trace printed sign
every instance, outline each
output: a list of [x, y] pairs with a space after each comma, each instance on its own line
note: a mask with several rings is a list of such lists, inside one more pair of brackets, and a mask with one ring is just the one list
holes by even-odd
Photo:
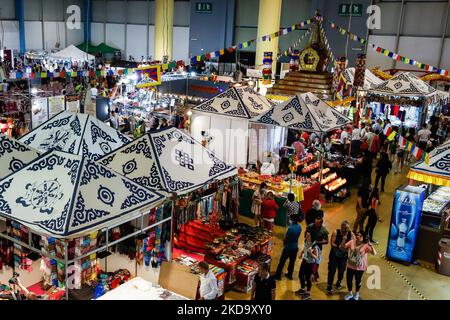
[[136, 75], [137, 75], [137, 79], [136, 88], [142, 88], [154, 86], [162, 84], [161, 83], [161, 70], [159, 65], [155, 65], [157, 66], [148, 66], [142, 67], [135, 69]]
[[340, 4], [339, 7], [339, 16], [362, 16], [363, 9], [363, 5], [361, 4]]
[[206, 13], [211, 14], [212, 12], [212, 3], [204, 2], [197, 2], [196, 5], [196, 12], [199, 13]]

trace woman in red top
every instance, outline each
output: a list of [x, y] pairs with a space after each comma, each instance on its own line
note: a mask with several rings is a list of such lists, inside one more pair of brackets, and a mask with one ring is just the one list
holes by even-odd
[[273, 232], [274, 226], [274, 218], [276, 217], [277, 211], [279, 207], [275, 201], [273, 192], [268, 192], [265, 199], [262, 201], [261, 206], [261, 213], [263, 220], [263, 227], [267, 229], [268, 231]]

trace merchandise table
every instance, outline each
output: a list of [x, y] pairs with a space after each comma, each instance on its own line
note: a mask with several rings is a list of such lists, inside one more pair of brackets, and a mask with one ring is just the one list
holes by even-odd
[[136, 277], [123, 284], [100, 297], [96, 300], [165, 300], [189, 300], [187, 298], [162, 288], [157, 288], [153, 287], [151, 283], [139, 277]]
[[[303, 201], [301, 201], [302, 209], [304, 213], [312, 207], [312, 202], [320, 197], [320, 185], [318, 182], [307, 187], [303, 188]], [[253, 214], [251, 212], [252, 198], [254, 191], [253, 189], [243, 189], [240, 193], [239, 202], [240, 214], [244, 216], [253, 218]], [[275, 218], [275, 225], [282, 226], [286, 226], [286, 209], [282, 207], [285, 201], [287, 201], [285, 197], [276, 196], [275, 200], [278, 206], [280, 207]]]

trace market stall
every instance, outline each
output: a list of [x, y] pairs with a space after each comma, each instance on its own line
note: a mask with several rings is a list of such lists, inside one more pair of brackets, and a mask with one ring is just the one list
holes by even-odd
[[95, 118], [86, 114], [66, 112], [61, 112], [35, 129], [23, 136], [19, 141], [41, 152], [46, 152], [50, 150], [58, 150], [68, 152], [72, 154], [82, 155], [94, 160], [98, 159], [102, 156], [122, 146], [131, 140], [127, 137], [111, 127]]
[[404, 125], [410, 128], [418, 128], [424, 123], [429, 121], [432, 116], [436, 116], [440, 113], [442, 106], [448, 102], [448, 97], [446, 98], [435, 89], [411, 73], [401, 73], [389, 79], [378, 85], [372, 87], [368, 90], [366, 99], [367, 103], [365, 113], [371, 118], [379, 117], [384, 120], [389, 119], [393, 125], [398, 126]]
[[[262, 141], [258, 142], [258, 135], [250, 135], [249, 119], [265, 112], [273, 108], [274, 104], [248, 87], [232, 87], [201, 104], [192, 109], [191, 124], [190, 130], [194, 138], [200, 141], [207, 141], [208, 147], [228, 163], [245, 167], [247, 163], [256, 163], [257, 158], [262, 158], [262, 153], [268, 150], [272, 150], [271, 146], [267, 146], [267, 149], [257, 148]], [[281, 141], [286, 140], [282, 136]]]
[[[449, 164], [448, 157], [450, 153], [450, 141], [435, 149], [430, 155], [429, 161], [421, 161], [411, 167], [408, 176], [411, 182], [411, 186], [398, 188], [394, 200], [390, 238], [398, 244], [392, 246], [390, 257], [403, 262], [410, 263], [417, 259], [436, 266], [440, 240], [450, 236], [449, 224], [450, 210], [450, 176], [448, 170]], [[408, 236], [405, 240], [398, 241], [400, 228], [406, 228]], [[396, 254], [395, 246], [403, 248], [403, 254]], [[419, 182], [421, 189], [412, 185], [414, 181]], [[410, 211], [412, 216], [406, 215]]]
[[[5, 219], [6, 225], [1, 228], [2, 248], [14, 247], [13, 251], [1, 251], [0, 260], [15, 270], [26, 272], [34, 272], [30, 253], [37, 253], [41, 258], [41, 268], [44, 284], [65, 288], [65, 298], [69, 298], [69, 291], [78, 290], [97, 281], [99, 260], [109, 255], [103, 255], [112, 247], [126, 240], [141, 235], [143, 241], [141, 258], [148, 267], [151, 257], [158, 262], [159, 254], [163, 253], [161, 246], [166, 247], [170, 239], [170, 223], [172, 210], [162, 210], [158, 217], [156, 207], [164, 207], [166, 200], [161, 194], [141, 186], [109, 169], [86, 158], [59, 151], [52, 151], [41, 156], [0, 182], [0, 215]], [[132, 228], [123, 234], [115, 229], [126, 225]], [[69, 275], [73, 272], [70, 280], [75, 282], [68, 283]], [[163, 230], [154, 230], [162, 226]]]
[[107, 166], [144, 186], [171, 193], [176, 192], [179, 196], [196, 190], [209, 183], [225, 179], [236, 175], [236, 168], [225, 163], [189, 135], [178, 129], [172, 127], [158, 131], [150, 133], [132, 142], [101, 158], [99, 162]]
[[[272, 125], [286, 127], [290, 129], [306, 131], [319, 133], [323, 143], [324, 134], [333, 130], [338, 129], [351, 122], [350, 120], [323, 101], [311, 93], [304, 93], [293, 97], [269, 111], [251, 120], [255, 122]], [[319, 199], [321, 185], [327, 194], [327, 198], [334, 198], [334, 195], [341, 193], [341, 198], [348, 196], [347, 192], [342, 194], [346, 184], [346, 179], [338, 176], [334, 170], [323, 171], [324, 165], [323, 161], [326, 154], [322, 144], [322, 148], [319, 152], [318, 156], [312, 155], [307, 155], [302, 159], [298, 159], [292, 154], [288, 155], [291, 168], [291, 175], [277, 179], [279, 181], [288, 180], [290, 185], [295, 171], [298, 182], [293, 182], [292, 190], [296, 193], [296, 184], [300, 183], [304, 184], [303, 189], [310, 195], [314, 195], [315, 199]], [[280, 222], [285, 219], [285, 214], [279, 212], [276, 219]], [[275, 186], [276, 191], [284, 191], [286, 186], [285, 182], [284, 185]], [[305, 203], [304, 210], [307, 210], [310, 206], [309, 201]], [[298, 200], [302, 200], [302, 197], [298, 197]]]

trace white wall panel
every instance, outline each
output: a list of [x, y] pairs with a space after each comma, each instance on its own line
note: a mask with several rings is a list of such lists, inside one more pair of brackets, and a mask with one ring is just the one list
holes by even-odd
[[91, 26], [91, 41], [94, 45], [98, 45], [104, 41], [104, 24], [102, 23], [92, 23]]
[[146, 25], [133, 25], [129, 24], [127, 27], [127, 59], [130, 55], [134, 57], [135, 61], [141, 61], [142, 56], [147, 57], [147, 46], [146, 35], [147, 29]]
[[125, 51], [125, 37], [124, 39], [125, 26], [122, 24], [107, 24], [106, 27], [106, 44], [119, 49], [123, 52]]
[[450, 39], [446, 39], [444, 45], [443, 55], [442, 56], [441, 67], [446, 69], [449, 70], [450, 68]]
[[5, 47], [11, 49], [15, 49], [19, 50], [20, 48], [19, 30], [19, 26], [18, 21], [2, 21], [1, 25], [3, 32], [2, 37], [0, 40], [3, 42], [0, 44], [2, 48]]
[[[369, 68], [378, 67], [382, 69], [387, 69], [392, 68], [393, 64], [393, 60], [377, 52], [370, 47], [369, 46], [367, 53], [367, 65]], [[371, 35], [369, 38], [369, 43], [372, 43], [389, 50], [394, 50], [395, 46], [395, 36], [379, 36]]]
[[153, 57], [154, 55], [154, 40], [155, 42], [154, 33], [154, 26], [152, 25], [153, 26], [149, 26], [149, 56]]
[[45, 21], [44, 24], [45, 39], [44, 48], [47, 49], [51, 50], [56, 48], [56, 43], [59, 42], [59, 49], [63, 49], [65, 46], [65, 23], [63, 22], [53, 22], [55, 21], [49, 22]]
[[178, 61], [179, 60], [188, 60], [189, 58], [189, 27], [174, 27], [173, 32], [173, 59]]
[[84, 42], [84, 26], [85, 25], [81, 24], [81, 28], [78, 30], [72, 30], [68, 29], [67, 32], [67, 46], [72, 45], [70, 44], [77, 45], [81, 43]]
[[[407, 37], [401, 37], [399, 43], [399, 47], [398, 54], [408, 57], [423, 63], [435, 66], [437, 65], [439, 57], [440, 46], [441, 38], [429, 38]], [[417, 70], [417, 67], [404, 64], [400, 62], [396, 65], [400, 68], [412, 69]]]
[[40, 50], [43, 48], [42, 43], [42, 23], [38, 21], [25, 21], [25, 37], [26, 49], [29, 50]]

